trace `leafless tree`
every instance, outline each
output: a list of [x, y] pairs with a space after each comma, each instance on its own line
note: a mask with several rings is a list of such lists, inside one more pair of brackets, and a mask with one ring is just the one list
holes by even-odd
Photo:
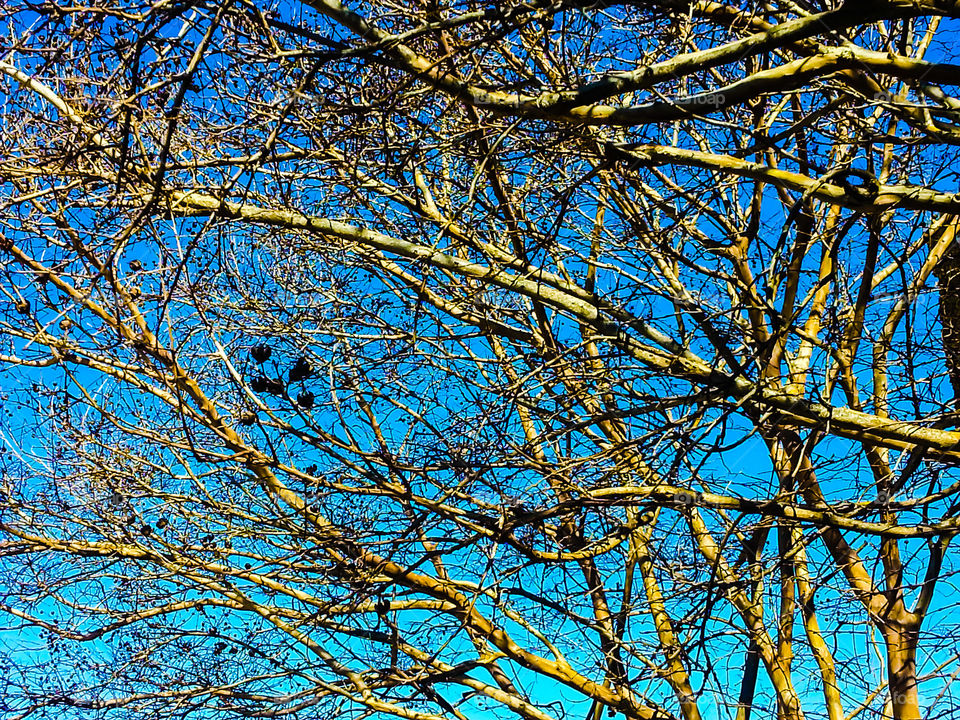
[[583, 0], [372, 0], [349, 9], [336, 0], [8, 2], [2, 6], [0, 167], [0, 445], [0, 718], [480, 718], [661, 720], [957, 717], [960, 627], [952, 537], [960, 530], [960, 245], [960, 111], [957, 0], [772, 0], [768, 3]]

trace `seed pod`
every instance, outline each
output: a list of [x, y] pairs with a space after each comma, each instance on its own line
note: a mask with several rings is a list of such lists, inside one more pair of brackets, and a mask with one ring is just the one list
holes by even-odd
[[267, 391], [275, 395], [282, 396], [285, 392], [285, 387], [283, 383], [279, 380], [275, 379], [268, 379], [267, 387]]
[[258, 364], [262, 364], [268, 360], [272, 354], [272, 350], [269, 346], [262, 344], [254, 346], [251, 350], [251, 354], [254, 360]]
[[298, 394], [296, 401], [299, 406], [305, 409], [310, 409], [314, 406], [315, 398], [313, 393], [305, 390]]
[[290, 382], [296, 382], [309, 378], [313, 373], [313, 369], [309, 362], [303, 357], [299, 357], [289, 371], [289, 378]]
[[259, 393], [266, 392], [276, 395], [283, 395], [285, 391], [284, 384], [279, 380], [263, 376], [259, 376], [251, 382], [251, 387], [254, 391]]

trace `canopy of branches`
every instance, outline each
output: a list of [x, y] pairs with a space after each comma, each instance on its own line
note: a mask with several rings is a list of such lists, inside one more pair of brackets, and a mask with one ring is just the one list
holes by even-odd
[[5, 1], [0, 74], [0, 718], [340, 718], [596, 720], [606, 713], [631, 720], [937, 718], [958, 716], [952, 681], [960, 672], [960, 613], [952, 587], [960, 565], [949, 544], [960, 528], [960, 250], [955, 239], [960, 221], [960, 66], [950, 63], [960, 28], [957, 0], [731, 0], [372, 0], [347, 8], [336, 0], [94, 0], [80, 4]]

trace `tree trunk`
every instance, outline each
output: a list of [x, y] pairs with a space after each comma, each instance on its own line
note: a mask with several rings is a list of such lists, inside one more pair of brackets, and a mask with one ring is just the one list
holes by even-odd
[[916, 670], [916, 651], [918, 636], [917, 630], [897, 624], [884, 630], [884, 637], [887, 649], [888, 667], [888, 687], [893, 720], [920, 720], [921, 714], [917, 685]]

